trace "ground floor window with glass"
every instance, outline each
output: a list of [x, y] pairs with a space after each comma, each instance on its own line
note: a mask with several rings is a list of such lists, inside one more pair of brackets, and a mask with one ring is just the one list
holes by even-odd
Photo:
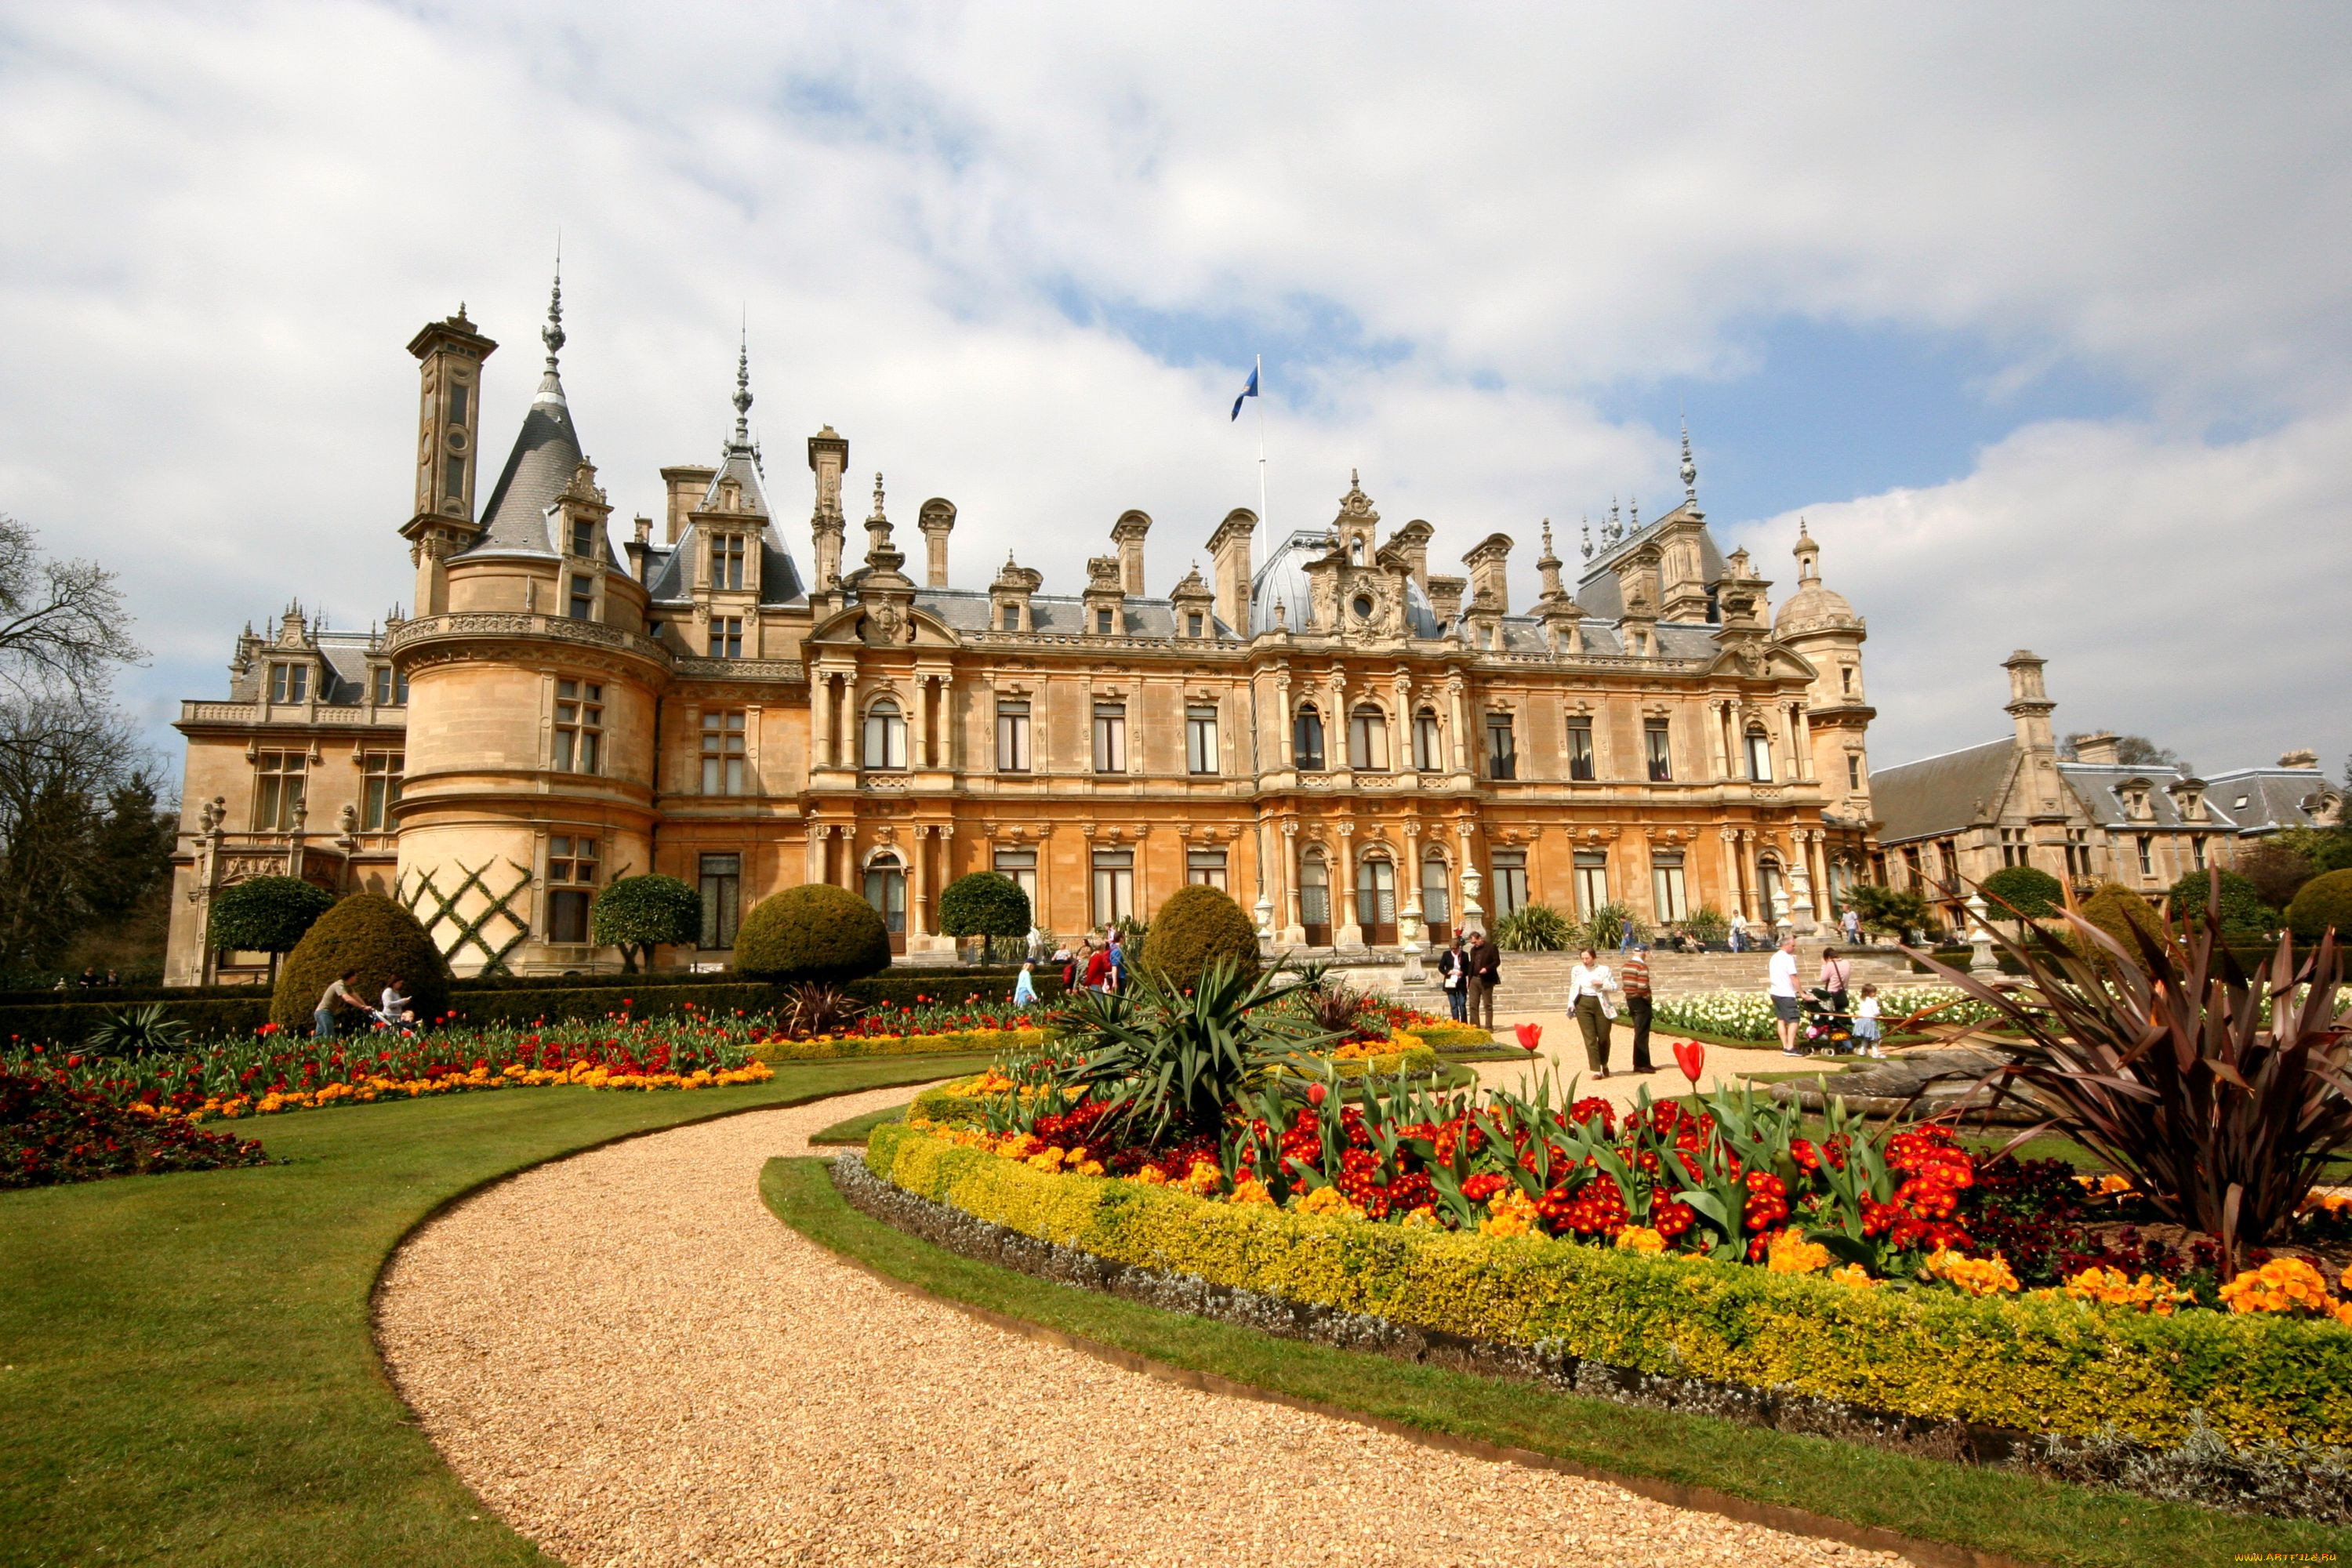
[[1421, 908], [1430, 943], [1441, 946], [1450, 941], [1452, 931], [1449, 869], [1444, 856], [1433, 850], [1424, 853], [1421, 868]]
[[1604, 851], [1580, 851], [1575, 854], [1574, 864], [1577, 906], [1580, 918], [1589, 921], [1608, 901], [1607, 857]]
[[596, 876], [598, 846], [593, 837], [556, 835], [549, 838], [548, 883], [548, 941], [557, 943], [586, 943], [589, 940], [589, 914]]
[[1301, 857], [1299, 874], [1299, 910], [1305, 942], [1310, 946], [1330, 946], [1332, 940], [1328, 864], [1319, 847], [1307, 849]]
[[1397, 942], [1395, 868], [1386, 857], [1369, 854], [1357, 864], [1356, 913], [1363, 942], [1369, 945], [1390, 945]]
[[1652, 861], [1654, 913], [1659, 922], [1680, 921], [1688, 915], [1684, 858], [1679, 852], [1654, 854]]
[[1227, 852], [1217, 849], [1192, 849], [1187, 854], [1187, 884], [1208, 886], [1223, 890], [1227, 889]]
[[734, 945], [740, 912], [741, 857], [738, 854], [707, 854], [699, 857], [698, 876], [702, 914], [698, 945], [704, 950], [728, 950]]
[[1134, 914], [1134, 851], [1097, 849], [1092, 856], [1093, 923], [1098, 927], [1108, 927]]
[[907, 885], [905, 868], [895, 852], [885, 851], [869, 861], [864, 878], [864, 897], [883, 918], [894, 954], [906, 952], [907, 910]]
[[1497, 918], [1514, 913], [1528, 902], [1527, 856], [1525, 850], [1497, 850], [1493, 856], [1494, 894], [1496, 911]]
[[1038, 853], [1033, 849], [997, 849], [993, 855], [992, 868], [1019, 886], [1030, 902], [1033, 923], [1042, 923], [1037, 912], [1038, 879]]

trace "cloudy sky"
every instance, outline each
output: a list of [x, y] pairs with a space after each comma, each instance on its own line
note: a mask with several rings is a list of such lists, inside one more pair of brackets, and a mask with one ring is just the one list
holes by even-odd
[[1149, 573], [1165, 593], [1231, 506], [1257, 504], [1255, 428], [1226, 416], [1254, 353], [1265, 354], [1272, 521], [1328, 521], [1352, 465], [1391, 523], [1426, 516], [1446, 561], [1497, 528], [1517, 538], [1516, 594], [1528, 595], [1542, 519], [1568, 543], [1621, 497], [1653, 516], [1674, 500], [1677, 410], [1689, 415], [1704, 510], [1788, 592], [1797, 517], [1809, 517], [1830, 578], [1866, 616], [1880, 765], [2004, 732], [2002, 657], [2021, 646], [2048, 656], [2060, 727], [2147, 732], [2211, 772], [2313, 745], [2334, 771], [2352, 746], [2352, 10], [2315, 6], [1289, 6], [84, 5], [0, 3], [0, 509], [121, 571], [154, 658], [123, 689], [163, 744], [178, 697], [218, 694], [233, 632], [297, 596], [358, 627], [406, 597], [415, 328], [463, 302], [493, 337], [485, 446], [500, 458], [534, 385], [551, 253], [562, 230], [571, 406], [620, 515], [658, 511], [661, 464], [709, 459], [728, 427], [738, 320], [747, 319], [772, 492], [805, 561], [803, 437], [828, 421], [850, 437], [853, 472], [884, 471], [901, 522], [926, 495], [955, 500], [957, 580], [976, 586], [1011, 548], [1067, 591], [1129, 506], [1154, 516]]

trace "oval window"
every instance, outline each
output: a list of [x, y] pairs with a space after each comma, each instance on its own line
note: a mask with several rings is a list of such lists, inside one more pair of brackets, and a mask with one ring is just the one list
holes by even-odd
[[1370, 620], [1373, 615], [1374, 602], [1369, 595], [1359, 595], [1353, 602], [1352, 609], [1360, 619]]

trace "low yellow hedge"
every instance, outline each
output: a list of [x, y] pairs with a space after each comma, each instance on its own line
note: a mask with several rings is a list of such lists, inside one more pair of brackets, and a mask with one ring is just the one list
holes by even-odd
[[[1341, 1079], [1354, 1079], [1369, 1074], [1389, 1078], [1402, 1070], [1417, 1075], [1434, 1071], [1438, 1064], [1435, 1051], [1424, 1044], [1416, 1044], [1404, 1049], [1385, 1051], [1374, 1056], [1345, 1058], [1324, 1057], [1319, 1059], [1333, 1076]], [[1276, 1068], [1277, 1071], [1288, 1072], [1288, 1068]]]
[[2107, 1430], [2165, 1447], [2188, 1435], [2195, 1410], [2229, 1440], [2352, 1444], [2352, 1332], [2331, 1323], [2189, 1311], [2168, 1319], [2039, 1295], [1979, 1300], [1933, 1289], [1867, 1289], [1710, 1260], [1659, 1257], [1533, 1237], [1502, 1239], [1213, 1202], [1135, 1183], [1051, 1173], [896, 1124], [876, 1131], [866, 1157], [874, 1173], [905, 1190], [1025, 1234], [1111, 1259], [1353, 1313], [1369, 1314], [1498, 1343], [1528, 1345], [1628, 1369], [1830, 1399], [1896, 1414], [2088, 1437]]
[[1410, 1032], [1433, 1048], [1440, 1050], [1456, 1050], [1490, 1047], [1496, 1044], [1492, 1032], [1468, 1024], [1445, 1022], [1415, 1026]]
[[992, 1052], [1033, 1048], [1045, 1043], [1048, 1032], [1040, 1028], [961, 1031], [936, 1035], [855, 1037], [824, 1037], [813, 1039], [770, 1039], [755, 1048], [755, 1058], [769, 1063], [861, 1058]]

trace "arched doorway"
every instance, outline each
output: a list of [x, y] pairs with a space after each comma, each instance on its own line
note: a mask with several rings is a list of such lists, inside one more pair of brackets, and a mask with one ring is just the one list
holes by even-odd
[[1328, 863], [1320, 847], [1310, 847], [1302, 853], [1299, 878], [1300, 919], [1306, 945], [1328, 948], [1332, 942], [1329, 875]]
[[1759, 916], [1767, 924], [1776, 924], [1786, 915], [1785, 887], [1781, 867], [1776, 858], [1767, 856], [1759, 860]]
[[1357, 865], [1357, 922], [1362, 930], [1362, 939], [1368, 946], [1392, 946], [1397, 941], [1395, 867], [1384, 855], [1368, 855]]
[[906, 878], [904, 867], [895, 853], [885, 851], [869, 861], [865, 873], [864, 897], [882, 916], [888, 933], [892, 954], [903, 954], [906, 951]]

